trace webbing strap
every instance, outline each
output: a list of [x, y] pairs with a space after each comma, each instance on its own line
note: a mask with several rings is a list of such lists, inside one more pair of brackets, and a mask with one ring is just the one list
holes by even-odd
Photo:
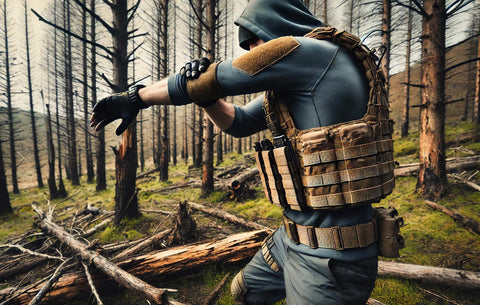
[[310, 166], [318, 164], [327, 163], [342, 160], [346, 160], [364, 157], [368, 156], [375, 155], [379, 152], [393, 151], [393, 139], [386, 139], [388, 140], [377, 141], [365, 144], [358, 145], [344, 148], [335, 149], [324, 151], [320, 151], [308, 154], [303, 154], [302, 156], [303, 166]]
[[284, 216], [284, 225], [286, 229], [287, 236], [296, 244], [301, 243], [309, 246], [314, 249], [319, 248], [323, 248], [339, 250], [358, 248], [363, 248], [368, 246], [376, 241], [375, 226], [374, 222], [370, 222], [353, 226], [338, 226], [326, 228], [321, 228], [310, 226], [304, 226], [296, 223]]
[[310, 176], [306, 176], [302, 177], [304, 187], [310, 187], [325, 186], [348, 182], [361, 180], [379, 176], [387, 174], [393, 171], [394, 167], [394, 161], [388, 161], [383, 163], [365, 167], [356, 168], [328, 173], [318, 175]]
[[395, 184], [394, 178], [393, 178], [382, 184], [373, 187], [365, 188], [355, 191], [351, 191], [343, 193], [339, 193], [315, 196], [306, 196], [307, 205], [313, 208], [328, 208], [326, 207], [339, 208], [348, 205], [354, 205], [360, 203], [382, 198], [384, 195], [388, 194], [392, 191]]
[[264, 190], [266, 197], [271, 201], [272, 201], [272, 197], [271, 192], [269, 185], [268, 177], [266, 175], [265, 165], [263, 159], [261, 152], [256, 151], [254, 155], [255, 155], [256, 164], [258, 169], [259, 169], [259, 174], [261, 178], [262, 186]]

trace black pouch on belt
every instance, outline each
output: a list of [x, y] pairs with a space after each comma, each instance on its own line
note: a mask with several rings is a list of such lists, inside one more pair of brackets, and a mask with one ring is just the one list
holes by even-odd
[[386, 208], [378, 207], [374, 209], [374, 214], [373, 218], [376, 223], [377, 233], [377, 243], [379, 255], [384, 257], [391, 258], [399, 257], [399, 250], [405, 247], [404, 240], [400, 234], [400, 227], [403, 226], [403, 218], [399, 216], [397, 210], [392, 207]]

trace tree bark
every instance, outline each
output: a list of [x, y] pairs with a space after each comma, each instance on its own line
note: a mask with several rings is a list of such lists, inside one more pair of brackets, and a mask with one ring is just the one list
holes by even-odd
[[46, 120], [47, 132], [47, 149], [48, 159], [49, 175], [48, 182], [50, 197], [50, 199], [54, 199], [58, 197], [58, 190], [56, 185], [55, 170], [55, 151], [53, 141], [51, 122], [51, 118], [49, 104], [46, 104], [47, 116]]
[[25, 8], [25, 38], [26, 50], [27, 72], [27, 79], [29, 96], [30, 112], [31, 128], [32, 132], [33, 150], [35, 163], [35, 167], [37, 180], [37, 184], [39, 188], [43, 188], [43, 182], [40, 162], [38, 144], [36, 125], [35, 114], [33, 102], [33, 94], [32, 79], [31, 70], [30, 49], [29, 36], [28, 17], [27, 13], [28, 9], [26, 0], [25, 0], [24, 4]]
[[12, 184], [14, 194], [18, 194], [20, 193], [18, 185], [17, 168], [16, 154], [15, 137], [14, 121], [13, 114], [12, 99], [12, 95], [11, 88], [12, 80], [10, 72], [10, 64], [8, 30], [7, 8], [6, 4], [6, 0], [4, 0], [3, 6], [4, 32], [5, 58], [5, 91], [7, 102], [7, 111], [9, 130], [10, 158], [10, 164]]
[[[474, 110], [474, 122], [478, 124], [480, 124], [480, 61], [477, 61], [476, 66], [476, 76], [475, 89]], [[477, 56], [479, 59], [480, 57], [480, 37], [478, 37]], [[480, 22], [479, 24], [479, 29], [480, 27]]]
[[382, 15], [382, 46], [386, 47], [382, 60], [381, 66], [385, 76], [385, 86], [387, 94], [387, 97], [389, 97], [389, 76], [390, 64], [391, 42], [391, 11], [392, 7], [391, 0], [383, 0]]
[[37, 207], [33, 206], [36, 213], [41, 217], [41, 227], [69, 246], [73, 250], [80, 255], [83, 260], [94, 265], [110, 277], [114, 279], [117, 283], [127, 288], [132, 289], [145, 296], [146, 298], [159, 304], [163, 304], [166, 296], [166, 291], [152, 286], [127, 272], [123, 270], [95, 251], [89, 250], [87, 245], [77, 240], [62, 228], [56, 224]]
[[424, 282], [429, 284], [442, 285], [448, 287], [456, 287], [464, 289], [469, 289], [478, 291], [480, 288], [480, 272], [476, 272], [437, 267], [425, 266], [392, 262], [380, 261], [379, 260], [378, 271], [379, 276], [386, 276]]
[[13, 212], [10, 202], [9, 194], [8, 191], [4, 165], [2, 147], [2, 142], [0, 139], [0, 215], [3, 215], [8, 214]]
[[[135, 120], [126, 130], [122, 135], [122, 140], [116, 158], [116, 174], [115, 215], [114, 224], [119, 225], [121, 220], [126, 217], [131, 218], [139, 215], [136, 188], [137, 148]], [[115, 0], [113, 6], [111, 6], [113, 18], [114, 31], [112, 32], [114, 55], [112, 58], [113, 68], [113, 83], [116, 89], [120, 92], [127, 90], [128, 60], [127, 53], [128, 47], [128, 17], [127, 0]]]
[[[176, 247], [158, 251], [128, 259], [118, 263], [118, 267], [122, 268], [128, 272], [140, 277], [145, 280], [162, 278], [166, 279], [175, 274], [182, 274], [211, 264], [222, 263], [237, 263], [253, 257], [260, 248], [263, 240], [266, 236], [265, 231], [255, 231], [232, 235], [224, 239], [212, 241], [202, 244], [196, 244]], [[44, 300], [46, 304], [61, 304], [70, 299], [73, 299], [83, 294], [88, 293], [89, 289], [87, 281], [82, 272], [77, 271], [66, 274], [58, 281], [55, 287]], [[33, 288], [16, 296], [9, 304], [28, 304], [28, 302], [38, 290], [38, 288]], [[97, 273], [92, 275], [97, 286], [104, 286], [109, 283], [103, 275]], [[5, 293], [10, 289], [5, 290], [1, 290], [0, 294]], [[92, 261], [95, 265], [96, 260]]]
[[424, 9], [427, 15], [422, 19], [422, 106], [420, 110], [420, 170], [417, 185], [417, 190], [427, 198], [435, 200], [441, 198], [445, 191], [447, 183], [445, 160], [445, 31], [446, 15], [445, 0], [426, 0], [424, 3]]
[[[159, 4], [160, 8], [158, 19], [160, 18], [159, 22], [161, 25], [159, 32], [161, 40], [161, 69], [160, 74], [161, 78], [168, 76], [168, 70], [169, 54], [168, 50], [169, 46], [168, 41], [168, 16], [169, 0], [161, 0]], [[162, 115], [161, 119], [162, 123], [161, 134], [161, 145], [159, 165], [160, 169], [160, 180], [164, 181], [168, 180], [169, 151], [169, 127], [168, 106], [164, 105], [162, 108]]]
[[[411, 47], [412, 25], [412, 13], [410, 9], [408, 12], [407, 35], [406, 61], [404, 74], [405, 84], [404, 90], [405, 94], [405, 98], [403, 106], [402, 118], [401, 129], [401, 137], [403, 138], [409, 135], [409, 121], [410, 99], [410, 85], [409, 87], [411, 76], [410, 61]], [[411, 0], [410, 0], [409, 4], [411, 7]]]
[[[88, 86], [88, 81], [87, 44], [84, 40], [82, 43], [82, 61], [83, 75], [82, 73], [83, 81], [83, 104], [84, 110], [84, 133], [85, 151], [85, 155], [87, 174], [87, 182], [91, 184], [94, 180], [94, 172], [92, 155], [91, 151], [91, 140], [89, 131], [89, 127]], [[85, 41], [87, 38], [87, 20], [86, 11], [82, 11], [82, 37]], [[85, 6], [86, 0], [82, 0], [82, 2]]]

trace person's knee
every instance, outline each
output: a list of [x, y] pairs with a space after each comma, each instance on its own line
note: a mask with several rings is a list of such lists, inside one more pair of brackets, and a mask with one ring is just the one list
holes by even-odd
[[244, 296], [245, 296], [247, 289], [247, 285], [244, 276], [244, 269], [242, 269], [234, 278], [232, 281], [231, 288], [231, 292], [234, 299], [237, 304], [246, 304]]

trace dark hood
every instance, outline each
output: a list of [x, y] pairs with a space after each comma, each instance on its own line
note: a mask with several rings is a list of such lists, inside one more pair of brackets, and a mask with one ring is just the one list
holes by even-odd
[[[301, 0], [252, 0], [247, 5], [241, 16], [235, 22], [235, 24], [246, 29], [266, 42], [273, 39], [284, 36], [302, 36], [306, 34], [316, 27], [324, 26], [322, 22], [314, 17], [310, 11], [306, 7]], [[240, 46], [248, 50], [247, 40], [240, 38]]]

